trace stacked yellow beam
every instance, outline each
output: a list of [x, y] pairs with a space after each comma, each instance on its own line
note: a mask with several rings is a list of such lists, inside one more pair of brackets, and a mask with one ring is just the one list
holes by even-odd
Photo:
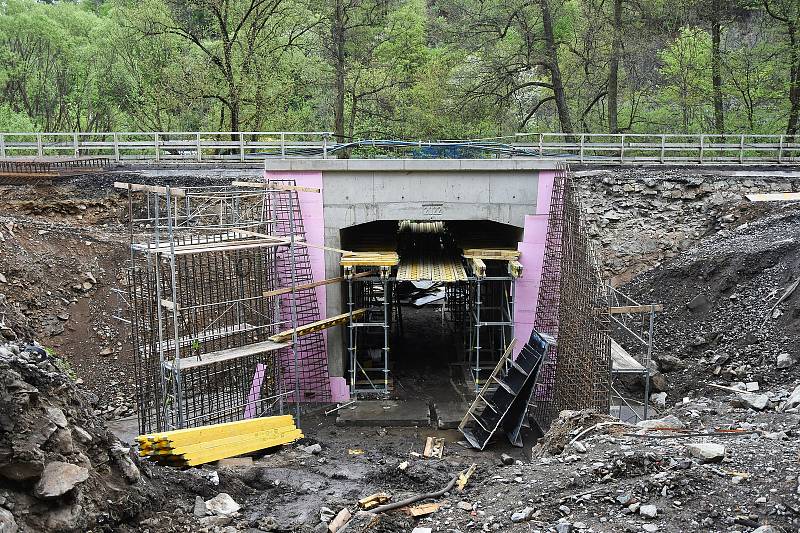
[[150, 458], [162, 464], [180, 467], [195, 466], [296, 441], [303, 437], [301, 430], [297, 428], [291, 415], [284, 415], [246, 420], [144, 435], [137, 437], [141, 456]]

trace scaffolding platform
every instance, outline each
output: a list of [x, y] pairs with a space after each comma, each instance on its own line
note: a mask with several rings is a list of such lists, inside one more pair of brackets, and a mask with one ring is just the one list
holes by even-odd
[[[273, 352], [290, 346], [290, 344], [274, 342], [270, 340], [233, 348], [218, 351], [200, 355], [180, 358], [179, 363], [180, 370], [188, 370], [208, 365], [232, 360], [269, 352]], [[173, 370], [173, 365], [174, 361], [165, 361], [164, 366], [167, 370]]]

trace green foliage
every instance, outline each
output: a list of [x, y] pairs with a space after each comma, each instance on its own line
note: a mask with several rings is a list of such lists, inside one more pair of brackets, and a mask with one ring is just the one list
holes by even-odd
[[[617, 97], [619, 129], [628, 132], [711, 132], [714, 127], [712, 64], [721, 65], [721, 92], [727, 131], [747, 133], [785, 133], [800, 110], [797, 74], [800, 70], [800, 4], [793, 0], [723, 2], [720, 13], [712, 13], [710, 0], [623, 2], [619, 29], [614, 26], [613, 0], [200, 0], [191, 3], [168, 0], [93, 0], [49, 3], [32, 0], [8, 0], [0, 4], [0, 131], [212, 130], [333, 130], [338, 115], [344, 137], [447, 138], [486, 137], [523, 132], [552, 131], [570, 124], [575, 131], [607, 132], [610, 67], [615, 35], [622, 35]], [[711, 30], [716, 19], [721, 35], [719, 62], [714, 63]], [[563, 86], [564, 105], [556, 106], [557, 85]], [[552, 15], [552, 35], [547, 34], [544, 13]]]

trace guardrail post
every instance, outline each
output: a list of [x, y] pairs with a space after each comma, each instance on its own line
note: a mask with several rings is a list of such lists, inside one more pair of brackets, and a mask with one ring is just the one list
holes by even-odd
[[159, 139], [159, 133], [155, 131], [154, 136], [155, 158], [156, 162], [160, 161]]
[[43, 152], [42, 137], [41, 133], [37, 133], [36, 135], [37, 143], [37, 155], [39, 156], [43, 156]]
[[543, 157], [543, 134], [539, 133], [538, 137], [538, 141], [539, 157]]
[[281, 158], [285, 158], [285, 133], [281, 132], [280, 138]]
[[780, 135], [779, 139], [778, 160], [778, 164], [782, 163], [783, 154], [784, 136], [785, 135]]
[[665, 135], [661, 133], [661, 145], [660, 160], [661, 164], [664, 164], [665, 160], [665, 147], [666, 149], [665, 142]]
[[6, 157], [5, 134], [1, 133], [0, 134], [0, 157]]
[[328, 152], [327, 145], [327, 138], [328, 138], [327, 134], [323, 134], [323, 140], [322, 138], [323, 148], [323, 159], [327, 159], [327, 150]]
[[624, 158], [625, 138], [625, 134], [621, 134], [620, 147], [620, 163], [624, 163]]
[[743, 164], [744, 162], [744, 140], [745, 136], [743, 134], [740, 136], [739, 157], [739, 164]]
[[703, 165], [704, 153], [704, 135], [700, 133], [699, 140], [699, 163]]
[[240, 162], [244, 162], [245, 158], [244, 139], [244, 134], [243, 132], [239, 132], [239, 146]]
[[114, 151], [115, 161], [118, 162], [120, 161], [120, 156], [119, 143], [118, 134], [119, 133], [115, 132], [113, 133], [113, 137]]
[[77, 132], [73, 132], [73, 139], [74, 157], [78, 157], [80, 153], [79, 148], [78, 134]]
[[201, 162], [202, 160], [201, 136], [200, 132], [199, 131], [196, 134], [196, 156], [197, 162]]
[[580, 162], [583, 163], [584, 161], [584, 145], [585, 135], [581, 133], [580, 142]]

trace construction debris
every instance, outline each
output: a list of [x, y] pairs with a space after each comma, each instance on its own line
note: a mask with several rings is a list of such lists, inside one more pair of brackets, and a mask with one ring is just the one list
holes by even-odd
[[410, 516], [415, 517], [425, 516], [433, 513], [439, 510], [442, 504], [436, 503], [428, 503], [420, 505], [411, 507], [410, 506], [407, 510]]
[[163, 465], [180, 467], [195, 466], [218, 460], [293, 442], [303, 437], [302, 432], [295, 427], [292, 415], [282, 415], [213, 425], [139, 436], [137, 440], [140, 449], [139, 454]]
[[369, 510], [377, 507], [381, 505], [385, 504], [390, 500], [391, 496], [385, 493], [381, 492], [370, 495], [363, 498], [358, 501], [358, 506], [363, 510]]
[[434, 458], [442, 458], [443, 451], [444, 447], [444, 438], [438, 438], [429, 436], [426, 440], [426, 444], [423, 453], [423, 457]]

